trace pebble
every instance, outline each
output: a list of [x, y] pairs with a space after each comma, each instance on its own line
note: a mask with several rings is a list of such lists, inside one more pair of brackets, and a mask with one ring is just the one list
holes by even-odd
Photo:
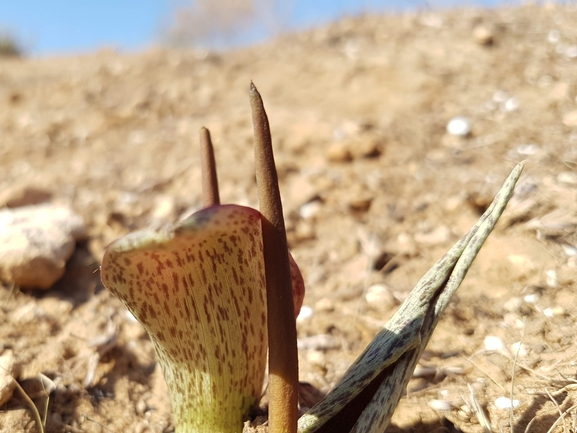
[[28, 185], [19, 185], [9, 188], [0, 193], [0, 207], [14, 208], [43, 203], [49, 201], [52, 197], [52, 193], [49, 191], [40, 187]]
[[529, 294], [523, 297], [524, 301], [529, 304], [536, 304], [539, 299], [539, 295], [537, 294]]
[[315, 366], [320, 367], [325, 367], [326, 365], [326, 361], [324, 353], [320, 351], [316, 350], [312, 350], [307, 353], [306, 357], [308, 362]]
[[577, 173], [566, 171], [561, 173], [557, 176], [557, 180], [559, 183], [563, 183], [569, 185], [577, 185]]
[[342, 143], [333, 143], [329, 148], [327, 153], [327, 157], [330, 162], [348, 162], [352, 161], [352, 155], [350, 150], [346, 144]]
[[440, 226], [430, 231], [425, 233], [419, 233], [415, 234], [414, 238], [417, 243], [430, 246], [442, 244], [446, 242], [450, 239], [451, 233], [450, 229], [446, 226]]
[[577, 45], [574, 45], [567, 47], [564, 54], [568, 59], [577, 59]]
[[341, 343], [339, 339], [331, 335], [325, 334], [318, 334], [308, 337], [298, 339], [297, 344], [299, 350], [318, 350], [341, 349]]
[[555, 317], [557, 317], [565, 315], [566, 310], [562, 307], [558, 306], [557, 307], [553, 307], [547, 308], [543, 310], [543, 315], [550, 318]]
[[428, 402], [429, 408], [430, 406], [433, 410], [440, 411], [449, 411], [453, 408], [450, 402], [443, 400], [433, 399]]
[[48, 205], [36, 205], [17, 208], [0, 210], [0, 279], [24, 288], [33, 288], [48, 289], [64, 274], [66, 260], [73, 254], [75, 247], [75, 241], [86, 237], [86, 229], [82, 218], [67, 207]]
[[492, 29], [487, 26], [483, 25], [477, 25], [473, 30], [473, 38], [476, 43], [480, 45], [487, 46], [493, 44], [494, 40], [494, 33]]
[[520, 404], [519, 400], [511, 400], [510, 398], [504, 397], [500, 397], [495, 400], [495, 406], [499, 409], [505, 410], [506, 409], [517, 408]]
[[486, 351], [501, 351], [504, 349], [504, 345], [502, 341], [499, 337], [493, 336], [487, 336], [484, 340], [484, 347]]
[[300, 310], [300, 312], [296, 320], [300, 323], [301, 322], [307, 321], [309, 319], [314, 315], [314, 311], [312, 307], [305, 305], [303, 305]]
[[471, 132], [471, 122], [467, 117], [463, 116], [458, 116], [451, 119], [448, 123], [446, 129], [449, 134], [455, 136], [459, 136], [463, 137], [468, 136]]
[[577, 110], [573, 110], [565, 114], [562, 121], [565, 126], [572, 127], [577, 127]]
[[348, 202], [349, 209], [353, 211], [364, 212], [368, 211], [372, 203], [373, 197], [369, 195], [365, 194], [354, 198], [351, 197]]
[[516, 312], [520, 310], [523, 306], [523, 301], [521, 298], [517, 297], [513, 297], [504, 303], [503, 306], [504, 309], [509, 312]]
[[365, 295], [366, 302], [370, 305], [377, 306], [382, 309], [389, 310], [393, 308], [398, 304], [391, 290], [386, 285], [382, 284], [373, 284], [367, 288]]
[[313, 217], [318, 214], [320, 210], [322, 207], [322, 203], [318, 200], [314, 200], [309, 202], [302, 205], [299, 209], [299, 213], [300, 217], [304, 219], [308, 219]]
[[14, 375], [14, 356], [11, 350], [6, 350], [0, 357], [0, 406], [4, 405], [5, 403], [9, 401], [12, 396], [16, 384], [13, 377]]
[[526, 357], [528, 354], [528, 350], [526, 346], [521, 342], [516, 342], [511, 345], [511, 353], [515, 354], [515, 356]]
[[360, 136], [348, 143], [348, 147], [350, 150], [351, 155], [354, 159], [359, 158], [376, 158], [382, 154], [382, 145], [381, 140], [377, 137], [369, 136], [365, 135]]
[[557, 272], [554, 270], [548, 270], [546, 273], [546, 285], [551, 288], [557, 288], [558, 284]]

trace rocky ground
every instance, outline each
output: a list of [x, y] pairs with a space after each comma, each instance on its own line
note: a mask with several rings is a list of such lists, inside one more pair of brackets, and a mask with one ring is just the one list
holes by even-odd
[[[171, 432], [173, 428], [165, 385], [146, 334], [99, 282], [98, 267], [105, 246], [121, 235], [160, 221], [173, 221], [201, 207], [198, 132], [201, 125], [210, 128], [216, 148], [222, 201], [257, 206], [252, 153], [252, 129], [247, 92], [251, 78], [263, 95], [271, 123], [292, 252], [307, 281], [306, 314], [299, 319], [300, 378], [328, 392], [427, 269], [474, 223], [517, 161], [528, 161], [517, 194], [440, 322], [388, 432], [484, 432], [473, 412], [472, 392], [487, 414], [493, 432], [575, 431], [576, 370], [577, 186], [577, 7], [569, 4], [352, 18], [255, 47], [223, 53], [154, 49], [134, 55], [105, 50], [80, 56], [38, 59], [0, 58], [0, 189], [5, 205], [27, 187], [45, 191], [53, 203], [69, 205], [84, 218], [89, 238], [79, 243], [63, 278], [47, 291], [20, 289], [6, 282], [0, 289], [0, 353], [14, 355], [14, 376], [42, 409], [48, 403], [46, 432]], [[27, 402], [17, 393], [0, 408], [0, 432], [38, 432]], [[446, 124], [457, 115], [469, 119], [472, 131], [465, 136], [447, 134]], [[53, 381], [55, 388], [47, 401], [36, 379], [41, 372]], [[515, 409], [510, 410], [500, 397], [515, 399]]]

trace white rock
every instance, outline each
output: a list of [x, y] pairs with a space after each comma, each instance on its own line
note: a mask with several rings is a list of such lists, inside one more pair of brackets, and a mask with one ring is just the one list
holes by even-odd
[[317, 200], [314, 200], [309, 202], [302, 205], [299, 209], [299, 214], [302, 218], [307, 219], [311, 218], [318, 214], [322, 206], [321, 202]]
[[577, 45], [573, 45], [566, 48], [564, 55], [569, 59], [576, 59], [577, 57]]
[[566, 171], [559, 173], [557, 177], [558, 182], [563, 183], [569, 185], [577, 185], [577, 173]]
[[458, 136], [468, 136], [471, 132], [471, 122], [467, 117], [463, 116], [457, 116], [449, 121], [446, 128], [447, 132], [451, 135]]
[[493, 29], [487, 26], [483, 25], [477, 25], [473, 30], [473, 35], [474, 41], [480, 45], [491, 45], [494, 40], [494, 34]]
[[396, 304], [396, 300], [394, 296], [389, 287], [383, 284], [373, 284], [367, 288], [365, 295], [365, 299], [368, 304], [376, 306], [388, 310], [393, 308]]
[[73, 253], [75, 246], [75, 241], [82, 239], [86, 236], [86, 230], [82, 218], [66, 207], [47, 205], [27, 206], [14, 209], [0, 210], [0, 279], [20, 286], [46, 289], [50, 287], [64, 274], [66, 261]]
[[539, 146], [535, 144], [521, 144], [523, 145], [519, 145], [516, 149], [517, 153], [521, 155], [534, 155], [536, 154], [541, 150]]
[[528, 354], [528, 350], [526, 346], [520, 342], [516, 342], [511, 345], [511, 353], [515, 354], [515, 356], [526, 357]]
[[529, 294], [523, 297], [524, 301], [529, 304], [536, 304], [539, 299], [539, 295], [537, 294]]
[[577, 127], [577, 110], [573, 110], [565, 114], [563, 118], [563, 124], [569, 127]]
[[551, 288], [556, 288], [558, 285], [558, 281], [557, 274], [556, 270], [548, 270], [546, 273], [546, 285]]
[[512, 400], [506, 397], [500, 397], [495, 400], [495, 406], [499, 409], [505, 410], [506, 409], [517, 408], [520, 404], [519, 400]]
[[433, 410], [440, 411], [449, 411], [453, 408], [450, 402], [443, 400], [433, 399], [428, 402], [429, 408], [430, 406]]
[[550, 30], [548, 33], [547, 37], [547, 41], [552, 44], [556, 44], [560, 41], [561, 37], [561, 33], [557, 30]]
[[484, 346], [486, 351], [501, 351], [504, 349], [504, 345], [501, 339], [495, 336], [487, 336], [484, 340]]
[[303, 322], [309, 319], [314, 315], [314, 311], [312, 307], [305, 305], [303, 305], [297, 318], [297, 322]]
[[550, 318], [554, 317], [563, 316], [565, 313], [565, 309], [560, 306], [556, 306], [558, 307], [553, 307], [547, 308], [543, 310], [543, 314], [547, 317], [551, 317]]
[[519, 107], [519, 101], [517, 98], [513, 97], [508, 99], [501, 105], [501, 111], [506, 112], [511, 112], [516, 111]]
[[14, 357], [12, 351], [6, 350], [0, 357], [0, 407], [11, 399], [16, 384], [13, 377], [14, 373]]

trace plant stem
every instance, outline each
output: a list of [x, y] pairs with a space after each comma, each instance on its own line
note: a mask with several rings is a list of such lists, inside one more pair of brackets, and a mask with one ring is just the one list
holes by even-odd
[[220, 204], [219, 192], [214, 151], [209, 130], [203, 126], [200, 130], [200, 149], [201, 161], [202, 183], [202, 191], [203, 207], [208, 207]]
[[260, 208], [263, 217], [263, 241], [267, 296], [269, 356], [269, 432], [274, 433], [296, 433], [298, 414], [298, 360], [295, 322], [290, 269], [288, 254], [288, 247], [277, 175], [268, 120], [261, 97], [252, 81], [249, 90], [255, 137], [255, 166]]

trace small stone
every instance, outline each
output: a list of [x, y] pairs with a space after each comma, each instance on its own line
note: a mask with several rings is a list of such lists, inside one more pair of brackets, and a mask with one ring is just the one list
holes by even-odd
[[365, 134], [358, 137], [353, 141], [350, 142], [348, 147], [350, 151], [353, 158], [364, 158], [366, 159], [371, 158], [375, 158], [381, 155], [382, 151], [382, 147], [381, 140], [377, 137], [369, 136]]
[[526, 357], [528, 354], [528, 350], [526, 346], [520, 342], [516, 342], [511, 345], [511, 353], [515, 354], [515, 356], [517, 356]]
[[45, 189], [39, 187], [28, 185], [19, 185], [8, 189], [0, 193], [0, 207], [14, 208], [39, 204], [49, 201], [52, 197], [52, 193]]
[[515, 312], [519, 311], [522, 307], [523, 305], [523, 301], [521, 298], [517, 297], [513, 297], [504, 303], [503, 306], [504, 309], [509, 312]]
[[566, 312], [564, 308], [560, 306], [556, 306], [558, 307], [550, 307], [543, 310], [543, 315], [550, 318], [561, 316], [563, 316]]
[[450, 237], [450, 229], [445, 226], [440, 226], [426, 233], [419, 233], [415, 234], [414, 238], [416, 242], [420, 244], [427, 245], [437, 245], [442, 244], [448, 241]]
[[66, 261], [72, 254], [75, 248], [75, 241], [82, 239], [86, 236], [86, 230], [82, 218], [66, 207], [47, 205], [39, 205], [0, 210], [0, 279], [23, 287], [48, 289], [64, 274]]
[[520, 280], [529, 276], [534, 270], [535, 266], [532, 260], [528, 257], [524, 255], [518, 254], [512, 254], [507, 257], [511, 265], [510, 275], [515, 275], [515, 278]]
[[174, 198], [170, 195], [159, 195], [154, 201], [154, 206], [152, 210], [151, 215], [152, 219], [158, 221], [171, 221], [175, 218], [176, 210], [176, 206]]
[[573, 110], [565, 114], [562, 121], [565, 126], [572, 127], [577, 127], [577, 110]]
[[561, 35], [560, 31], [556, 30], [550, 30], [547, 35], [547, 41], [552, 44], [558, 44], [561, 39]]
[[577, 45], [573, 45], [568, 47], [567, 47], [564, 54], [566, 58], [571, 59], [577, 59]]
[[568, 83], [563, 82], [559, 82], [555, 84], [554, 84], [550, 92], [549, 97], [551, 100], [556, 101], [562, 101], [568, 98], [569, 94], [570, 87]]
[[314, 311], [312, 307], [305, 305], [303, 305], [300, 310], [300, 312], [297, 318], [297, 322], [304, 322], [311, 318], [314, 314]]
[[295, 206], [299, 207], [307, 203], [315, 201], [316, 198], [320, 195], [309, 177], [299, 175], [294, 178], [290, 183], [288, 192], [289, 202]]
[[521, 144], [516, 148], [516, 152], [520, 155], [526, 155], [528, 156], [537, 154], [540, 150], [541, 150], [539, 146], [535, 144]]
[[551, 288], [557, 288], [558, 284], [557, 272], [554, 270], [548, 270], [546, 273], [546, 285]]
[[4, 405], [5, 403], [9, 401], [12, 396], [14, 389], [16, 385], [14, 378], [14, 356], [11, 350], [6, 350], [0, 357], [0, 406]]
[[331, 335], [325, 334], [318, 334], [312, 336], [306, 337], [302, 339], [298, 339], [297, 344], [299, 350], [324, 350], [337, 349], [341, 348], [341, 343], [339, 339]]
[[315, 303], [315, 308], [317, 311], [328, 312], [334, 311], [335, 307], [334, 302], [328, 298], [324, 297], [319, 300]]
[[561, 172], [557, 177], [557, 179], [559, 183], [563, 183], [569, 185], [577, 185], [577, 173], [568, 171], [564, 171], [566, 172]]
[[450, 135], [463, 137], [468, 136], [471, 132], [471, 122], [467, 117], [463, 116], [458, 116], [451, 119], [448, 123], [446, 129]]
[[364, 212], [368, 211], [370, 207], [373, 200], [373, 197], [365, 196], [349, 200], [348, 204], [350, 209], [354, 211]]
[[484, 346], [486, 351], [501, 351], [504, 349], [504, 345], [502, 341], [499, 337], [493, 336], [487, 336], [484, 340]]
[[434, 399], [430, 401], [429, 401], [428, 405], [434, 410], [439, 411], [449, 411], [453, 408], [450, 402], [443, 400]]
[[311, 350], [307, 352], [306, 357], [308, 362], [313, 365], [319, 367], [325, 367], [326, 365], [326, 361], [324, 353], [320, 351], [316, 350]]
[[309, 219], [317, 215], [321, 208], [322, 207], [322, 203], [318, 200], [314, 200], [309, 202], [302, 205], [299, 209], [299, 215], [304, 219]]
[[514, 97], [508, 99], [502, 104], [501, 104], [500, 108], [502, 112], [507, 113], [515, 111], [519, 108], [520, 104], [518, 99]]
[[386, 285], [382, 284], [375, 284], [368, 287], [365, 294], [365, 300], [369, 305], [378, 307], [387, 310], [389, 310], [395, 307], [397, 303], [395, 298], [391, 290]]
[[493, 30], [489, 27], [485, 25], [477, 25], [473, 31], [473, 38], [476, 43], [480, 45], [487, 46], [493, 44], [494, 40], [494, 34]]
[[500, 397], [495, 400], [495, 406], [499, 409], [505, 410], [508, 409], [517, 408], [520, 404], [519, 400], [511, 400], [510, 398], [504, 397]]
[[346, 144], [342, 143], [333, 143], [329, 148], [327, 153], [327, 157], [330, 162], [349, 162], [353, 160], [352, 155], [350, 150]]

